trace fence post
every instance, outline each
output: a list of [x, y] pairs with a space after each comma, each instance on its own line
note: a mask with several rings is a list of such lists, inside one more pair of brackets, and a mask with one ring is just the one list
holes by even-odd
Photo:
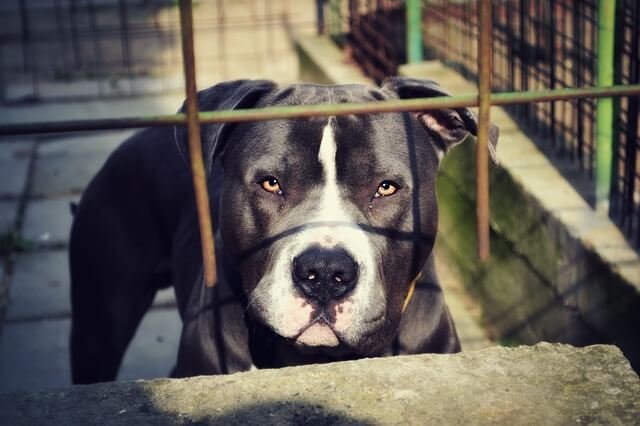
[[422, 20], [421, 7], [421, 0], [407, 0], [406, 6], [407, 52], [407, 63], [417, 63], [423, 60]]
[[325, 27], [324, 4], [324, 0], [316, 0], [316, 14], [317, 34], [319, 35], [323, 35], [325, 31]]
[[[613, 164], [613, 115], [614, 111], [613, 98], [602, 98], [597, 100], [596, 137], [596, 212], [608, 216]], [[612, 0], [599, 0], [598, 11], [597, 79], [597, 85], [601, 87], [612, 86], [614, 78], [614, 36], [616, 1]]]
[[199, 108], [196, 84], [195, 58], [193, 28], [192, 0], [179, 0], [180, 24], [182, 39], [183, 58], [186, 98], [185, 104], [186, 120], [192, 177], [196, 199], [202, 254], [204, 283], [208, 287], [213, 287], [217, 281], [216, 264], [212, 222], [202, 150], [199, 114]]
[[479, 4], [479, 18], [478, 22], [479, 28], [478, 51], [479, 97], [479, 111], [477, 135], [476, 168], [477, 226], [478, 254], [481, 261], [489, 260], [490, 253], [489, 230], [489, 136], [492, 76], [492, 7], [491, 0], [481, 0]]

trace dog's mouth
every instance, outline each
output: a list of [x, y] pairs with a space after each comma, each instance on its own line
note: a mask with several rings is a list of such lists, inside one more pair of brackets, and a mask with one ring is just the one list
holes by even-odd
[[340, 339], [338, 334], [328, 320], [324, 316], [323, 314], [320, 314], [303, 327], [299, 333], [292, 338], [295, 346], [301, 349], [316, 348], [334, 348], [340, 345]]

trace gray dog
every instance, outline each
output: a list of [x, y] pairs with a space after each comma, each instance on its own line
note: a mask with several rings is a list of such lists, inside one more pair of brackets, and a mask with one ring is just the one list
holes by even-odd
[[[202, 257], [184, 128], [149, 128], [128, 139], [114, 152], [86, 190], [76, 211], [70, 242], [73, 314], [71, 344], [73, 383], [86, 383], [114, 380], [126, 348], [158, 289], [173, 285], [183, 328], [174, 376], [179, 377], [394, 354], [459, 352], [460, 344], [439, 287], [431, 254], [439, 221], [435, 185], [439, 162], [449, 149], [477, 131], [475, 117], [467, 108], [419, 112], [277, 120], [251, 123], [206, 125], [202, 131], [216, 239], [219, 283], [213, 290], [202, 283]], [[199, 93], [200, 110], [234, 109], [274, 106], [376, 101], [447, 95], [444, 90], [432, 81], [392, 78], [379, 88], [358, 85], [328, 86], [303, 84], [279, 88], [270, 81], [237, 81], [222, 83]], [[494, 146], [498, 135], [493, 128], [491, 140]]]

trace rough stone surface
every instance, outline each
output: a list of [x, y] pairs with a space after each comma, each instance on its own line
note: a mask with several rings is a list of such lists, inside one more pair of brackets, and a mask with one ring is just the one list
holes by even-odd
[[45, 392], [0, 395], [0, 410], [4, 421], [11, 425], [32, 424], [199, 424], [384, 424], [632, 424], [640, 418], [640, 381], [618, 349], [611, 346], [595, 346], [579, 349], [566, 345], [539, 344], [533, 347], [505, 348], [499, 347], [454, 355], [425, 355], [365, 360], [273, 370], [264, 370], [225, 376], [198, 377], [180, 380], [168, 379], [64, 388]]

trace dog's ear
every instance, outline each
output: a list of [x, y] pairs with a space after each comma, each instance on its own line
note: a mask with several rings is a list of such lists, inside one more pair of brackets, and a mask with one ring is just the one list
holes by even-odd
[[[236, 80], [221, 83], [204, 90], [198, 92], [199, 111], [229, 110], [253, 108], [262, 97], [276, 88], [276, 83], [266, 80]], [[224, 149], [226, 139], [234, 123], [215, 123], [201, 126], [201, 136], [206, 170], [210, 171], [216, 158]], [[176, 127], [175, 136], [182, 152], [187, 146], [187, 134], [185, 126]], [[178, 112], [184, 112], [187, 107], [184, 103]]]
[[[416, 118], [423, 124], [428, 133], [433, 136], [441, 158], [453, 147], [464, 141], [470, 135], [477, 136], [477, 119], [474, 113], [468, 108], [429, 110], [415, 113]], [[428, 97], [450, 96], [450, 94], [434, 81], [399, 77], [393, 77], [386, 80], [383, 84], [381, 89], [393, 92], [401, 99]], [[497, 160], [495, 151], [500, 130], [494, 125], [490, 125], [489, 136], [489, 148], [491, 160], [496, 164]]]

